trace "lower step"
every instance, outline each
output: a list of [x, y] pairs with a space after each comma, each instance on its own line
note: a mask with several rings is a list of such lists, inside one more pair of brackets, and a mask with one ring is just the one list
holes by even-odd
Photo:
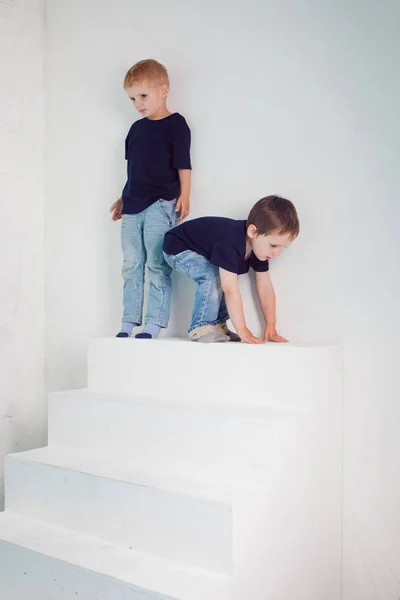
[[230, 574], [232, 566], [232, 503], [220, 497], [219, 490], [214, 484], [206, 486], [191, 478], [172, 476], [135, 465], [128, 456], [125, 460], [109, 462], [109, 455], [90, 455], [79, 449], [49, 447], [7, 456], [5, 462], [6, 508], [21, 515], [101, 539], [116, 544], [209, 570]]
[[228, 600], [232, 597], [231, 580], [227, 577], [211, 573], [109, 544], [7, 512], [0, 515], [0, 583], [1, 597], [5, 600], [167, 600]]

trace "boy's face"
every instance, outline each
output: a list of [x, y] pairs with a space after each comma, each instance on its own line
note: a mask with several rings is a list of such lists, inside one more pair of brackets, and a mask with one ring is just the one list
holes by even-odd
[[262, 261], [269, 260], [279, 256], [284, 248], [288, 247], [293, 240], [288, 234], [282, 235], [277, 232], [273, 232], [268, 235], [259, 235], [255, 226], [250, 224], [247, 231], [248, 238], [253, 252], [258, 259]]
[[165, 105], [168, 92], [168, 86], [165, 84], [161, 84], [145, 80], [135, 84], [125, 90], [129, 97], [132, 101], [137, 111], [144, 117], [151, 119], [156, 119], [162, 114], [165, 109]]

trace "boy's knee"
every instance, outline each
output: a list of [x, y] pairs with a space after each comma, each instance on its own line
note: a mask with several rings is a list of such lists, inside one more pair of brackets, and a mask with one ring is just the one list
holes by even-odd
[[149, 256], [146, 263], [147, 267], [150, 271], [164, 273], [170, 273], [171, 269], [170, 265], [165, 261], [163, 255], [158, 255], [156, 256]]
[[122, 271], [123, 278], [124, 277], [128, 276], [131, 274], [144, 268], [144, 263], [140, 259], [132, 257], [133, 258], [125, 258], [123, 262]]

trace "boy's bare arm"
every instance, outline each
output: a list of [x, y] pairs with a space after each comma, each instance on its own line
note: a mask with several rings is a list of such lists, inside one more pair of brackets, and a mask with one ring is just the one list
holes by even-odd
[[178, 171], [180, 180], [180, 184], [181, 192], [177, 202], [176, 208], [176, 212], [180, 212], [179, 221], [181, 221], [187, 217], [189, 213], [190, 209], [190, 199], [191, 177], [191, 173], [192, 173], [190, 169], [179, 169]]
[[242, 298], [240, 292], [238, 280], [238, 275], [220, 268], [219, 268], [222, 289], [224, 293], [228, 311], [231, 320], [240, 338], [244, 341], [251, 344], [258, 344], [262, 343], [262, 340], [253, 335], [251, 331], [247, 327], [244, 314]]
[[288, 341], [277, 333], [276, 328], [276, 300], [275, 293], [269, 272], [255, 272], [256, 280], [256, 285], [260, 306], [262, 310], [266, 325], [264, 336], [264, 341], [286, 342]]

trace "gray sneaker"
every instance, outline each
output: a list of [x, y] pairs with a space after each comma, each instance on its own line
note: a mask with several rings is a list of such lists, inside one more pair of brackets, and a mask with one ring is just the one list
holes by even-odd
[[234, 332], [228, 329], [227, 325], [228, 324], [225, 323], [218, 325], [217, 324], [216, 329], [217, 331], [222, 334], [228, 336], [230, 341], [233, 342], [241, 342], [241, 338]]
[[220, 343], [229, 342], [230, 340], [229, 336], [227, 335], [222, 334], [217, 331], [212, 331], [198, 338], [197, 342], [202, 343]]
[[227, 334], [226, 334], [231, 342], [241, 342], [241, 339], [235, 332], [228, 330]]

